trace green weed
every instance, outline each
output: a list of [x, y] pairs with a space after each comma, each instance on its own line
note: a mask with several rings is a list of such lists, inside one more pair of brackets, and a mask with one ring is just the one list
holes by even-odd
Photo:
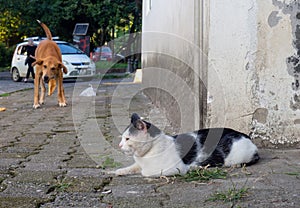
[[288, 175], [293, 176], [300, 176], [300, 173], [298, 172], [287, 172], [284, 174]]
[[231, 188], [230, 187], [227, 191], [221, 192], [217, 192], [212, 195], [211, 198], [208, 199], [208, 201], [216, 201], [231, 202], [235, 202], [244, 198], [248, 195], [248, 192], [249, 188], [245, 187], [238, 189], [235, 187]]
[[177, 176], [177, 178], [182, 179], [187, 182], [196, 181], [208, 181], [212, 179], [226, 179], [227, 175], [227, 172], [222, 169], [218, 168], [198, 168], [196, 169], [195, 169], [188, 171], [188, 173], [182, 176]]
[[109, 168], [113, 168], [120, 167], [122, 164], [118, 162], [114, 162], [116, 161], [112, 158], [108, 157], [106, 157], [104, 161], [103, 161], [101, 166], [99, 166], [103, 169]]
[[63, 192], [71, 186], [73, 185], [70, 183], [65, 183], [61, 182], [63, 183], [59, 183], [55, 185], [55, 189], [59, 192]]
[[10, 96], [10, 93], [3, 93], [5, 94], [0, 94], [0, 97], [6, 97]]
[[233, 183], [233, 182], [231, 179], [232, 187], [225, 191], [216, 192], [212, 194], [210, 198], [205, 201], [220, 201], [233, 203], [231, 207], [234, 207], [238, 201], [248, 196], [249, 190], [251, 188], [246, 187], [246, 183], [249, 181], [247, 179], [245, 183], [241, 188], [237, 188], [237, 185]]

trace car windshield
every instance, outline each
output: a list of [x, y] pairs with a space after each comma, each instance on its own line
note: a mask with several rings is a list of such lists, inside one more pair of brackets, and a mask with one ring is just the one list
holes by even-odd
[[83, 54], [83, 52], [77, 48], [72, 45], [68, 43], [58, 43], [59, 49], [60, 47], [61, 52], [63, 55], [68, 54]]

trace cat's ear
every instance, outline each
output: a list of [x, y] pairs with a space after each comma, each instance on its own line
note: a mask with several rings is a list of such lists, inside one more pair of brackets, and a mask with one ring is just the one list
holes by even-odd
[[138, 114], [134, 113], [133, 113], [131, 117], [131, 123], [133, 124], [137, 122], [137, 120], [140, 120], [140, 118]]
[[131, 122], [136, 129], [145, 131], [146, 133], [148, 128], [147, 126], [147, 123], [142, 120], [139, 116], [138, 114], [134, 113], [133, 113], [131, 117]]
[[144, 122], [140, 119], [138, 120], [134, 123], [133, 124], [136, 129], [144, 131], [147, 131], [147, 126], [145, 122]]

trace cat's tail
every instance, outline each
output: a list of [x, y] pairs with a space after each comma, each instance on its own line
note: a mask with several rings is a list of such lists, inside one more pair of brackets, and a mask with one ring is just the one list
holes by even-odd
[[254, 164], [258, 162], [260, 158], [259, 154], [256, 152], [253, 156], [251, 161], [245, 164], [247, 166], [253, 165]]

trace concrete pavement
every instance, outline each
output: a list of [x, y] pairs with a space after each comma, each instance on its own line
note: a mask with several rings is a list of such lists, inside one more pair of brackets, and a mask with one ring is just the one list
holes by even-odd
[[[108, 172], [129, 164], [133, 161], [118, 150], [119, 134], [129, 124], [129, 117], [132, 112], [136, 112], [147, 119], [169, 132], [173, 131], [162, 112], [155, 108], [141, 91], [141, 85], [132, 83], [132, 78], [121, 80], [108, 80], [104, 81], [94, 80], [89, 83], [81, 82], [71, 85], [65, 85], [65, 91], [69, 106], [59, 109], [55, 96], [46, 98], [46, 104], [36, 110], [32, 109], [33, 94], [32, 83], [28, 83], [29, 90], [14, 92], [7, 96], [0, 98], [0, 107], [6, 107], [6, 111], [0, 113], [0, 207], [171, 207], [281, 207], [299, 207], [300, 201], [300, 156], [299, 149], [261, 149], [260, 154], [262, 158], [258, 164], [245, 168], [225, 169], [228, 173], [227, 179], [217, 179], [206, 182], [185, 182], [177, 177], [159, 178], [144, 178], [138, 175], [125, 177], [116, 177]], [[228, 193], [234, 189], [238, 190], [244, 187], [248, 189], [245, 198], [234, 202], [214, 201], [206, 201], [213, 195], [220, 192]], [[91, 83], [97, 93], [97, 97], [80, 97], [79, 95]]]
[[0, 72], [0, 95], [8, 93], [16, 92], [17, 91], [29, 89], [33, 88], [33, 82], [32, 80], [26, 83], [22, 82], [14, 82], [12, 81], [10, 73], [8, 71], [6, 72]]

